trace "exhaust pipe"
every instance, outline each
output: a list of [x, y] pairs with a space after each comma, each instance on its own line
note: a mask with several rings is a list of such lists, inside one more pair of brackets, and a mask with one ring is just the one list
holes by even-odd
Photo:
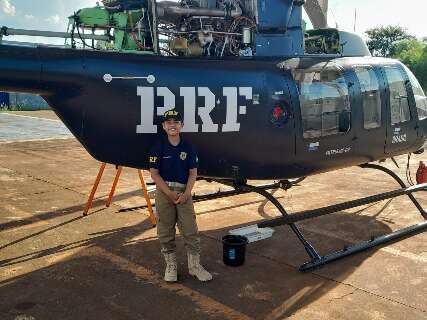
[[217, 9], [201, 8], [188, 8], [179, 6], [176, 2], [166, 1], [161, 2], [157, 3], [157, 13], [158, 17], [161, 21], [168, 22], [175, 22], [184, 17], [196, 16], [217, 17], [237, 17], [242, 15], [242, 10], [238, 5], [233, 11], [229, 11]]

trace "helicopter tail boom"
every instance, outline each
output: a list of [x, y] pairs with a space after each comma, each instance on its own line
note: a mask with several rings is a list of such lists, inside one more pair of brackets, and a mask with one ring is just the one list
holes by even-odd
[[45, 93], [41, 84], [42, 64], [40, 60], [39, 52], [38, 48], [34, 47], [6, 46], [2, 45], [0, 48], [0, 89], [4, 91], [30, 93], [37, 94], [41, 94]]

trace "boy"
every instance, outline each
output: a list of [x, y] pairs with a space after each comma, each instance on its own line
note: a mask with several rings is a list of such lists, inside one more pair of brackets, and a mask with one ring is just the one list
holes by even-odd
[[150, 170], [151, 176], [156, 185], [156, 196], [155, 200], [158, 218], [157, 225], [157, 231], [161, 246], [161, 251], [165, 257], [166, 265], [164, 280], [168, 282], [177, 282], [177, 263], [175, 249], [175, 238], [176, 230], [176, 224], [184, 238], [185, 246], [187, 251], [189, 274], [194, 276], [201, 281], [209, 281], [213, 276], [200, 265], [200, 241], [191, 194], [197, 175], [197, 157], [192, 146], [181, 139], [180, 134], [183, 125], [181, 115], [175, 110], [168, 110], [163, 116], [162, 126], [168, 137], [160, 140], [150, 152]]

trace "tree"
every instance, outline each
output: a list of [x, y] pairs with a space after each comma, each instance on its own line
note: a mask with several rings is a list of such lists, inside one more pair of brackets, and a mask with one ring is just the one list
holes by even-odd
[[427, 94], [427, 46], [422, 42], [415, 39], [411, 39], [409, 40], [404, 40], [400, 42], [396, 45], [395, 55], [392, 57], [398, 59], [408, 67], [414, 74], [419, 81]]
[[368, 49], [372, 52], [374, 56], [391, 57], [395, 55], [396, 47], [399, 42], [406, 39], [414, 39], [414, 37], [407, 33], [405, 29], [399, 26], [384, 26], [370, 29], [366, 31], [366, 33], [370, 39], [367, 41]]
[[419, 80], [421, 85], [424, 89], [424, 91], [427, 95], [427, 46], [425, 47], [424, 48], [423, 53], [421, 57], [415, 66], [414, 71], [415, 75], [418, 79]]
[[398, 59], [412, 70], [414, 71], [416, 66], [422, 59], [424, 53], [424, 49], [425, 45], [421, 42], [415, 39], [408, 39], [400, 42], [396, 44], [395, 54], [393, 57]]

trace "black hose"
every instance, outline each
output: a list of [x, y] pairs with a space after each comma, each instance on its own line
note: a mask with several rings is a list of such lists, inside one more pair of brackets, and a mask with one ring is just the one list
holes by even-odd
[[94, 50], [100, 50], [100, 49], [95, 47], [92, 45], [88, 45], [82, 37], [80, 33], [79, 27], [77, 24], [77, 32], [81, 41], [83, 44], [83, 45], [93, 49]]
[[414, 185], [414, 182], [413, 182], [411, 173], [410, 168], [410, 159], [412, 155], [412, 153], [408, 153], [407, 163], [406, 172], [406, 178], [408, 183], [412, 186]]

